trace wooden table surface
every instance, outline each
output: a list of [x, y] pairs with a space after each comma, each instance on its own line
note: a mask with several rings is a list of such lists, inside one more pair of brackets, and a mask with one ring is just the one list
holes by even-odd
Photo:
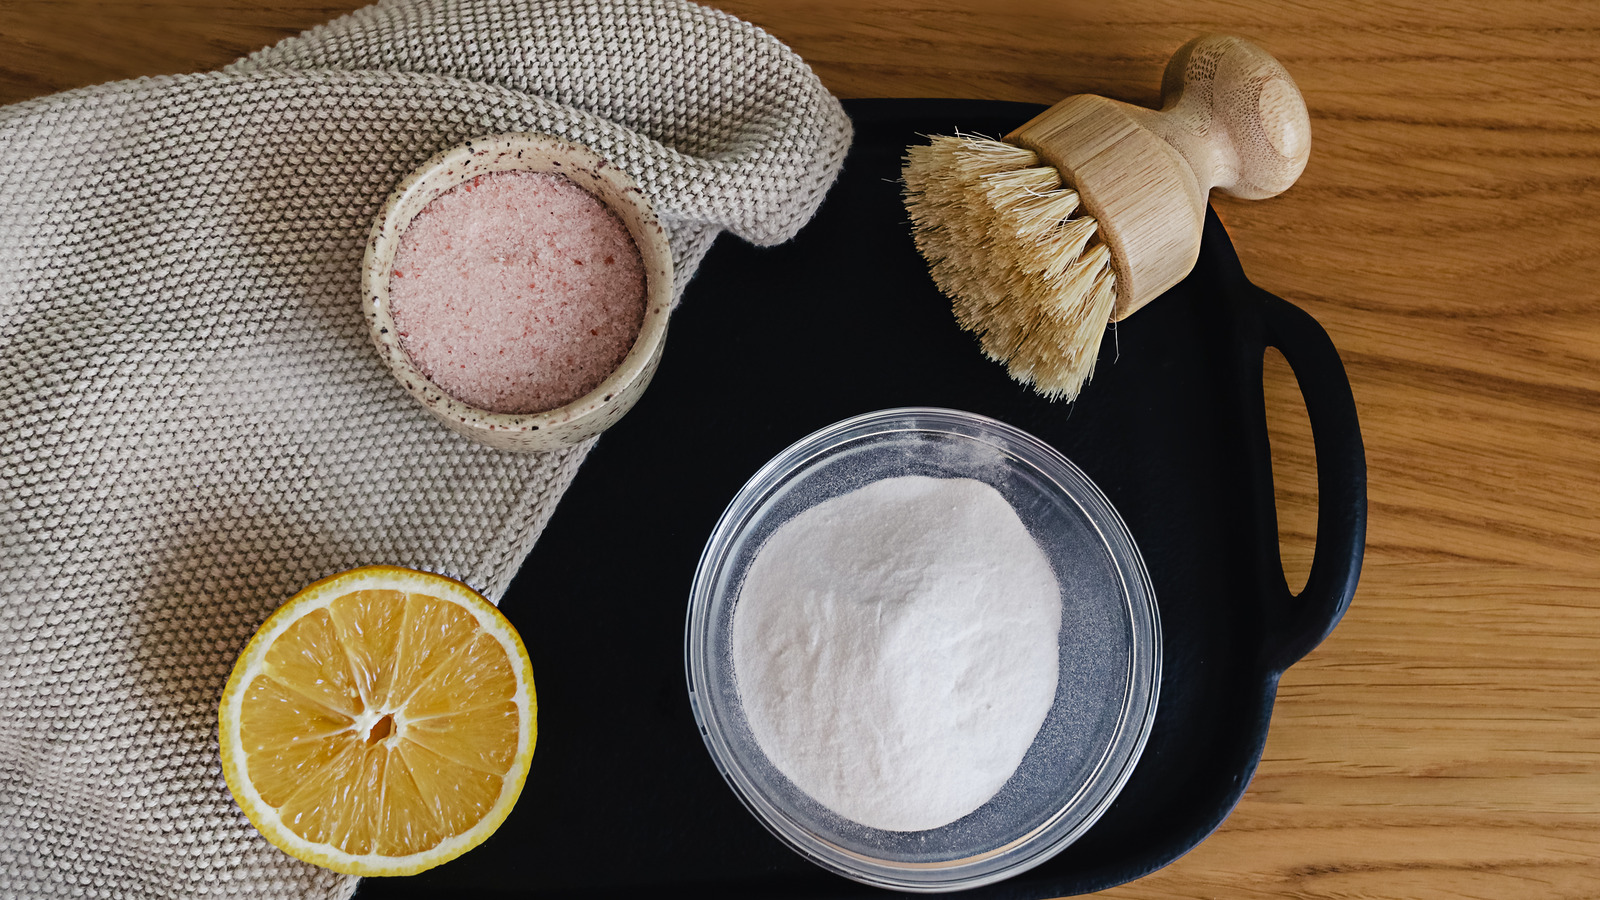
[[[1273, 201], [1216, 203], [1251, 278], [1316, 315], [1340, 348], [1354, 386], [1369, 458], [1370, 528], [1365, 570], [1353, 607], [1332, 638], [1284, 676], [1265, 757], [1244, 800], [1218, 833], [1168, 869], [1104, 894], [1108, 897], [1484, 898], [1600, 896], [1600, 4], [1571, 0], [1489, 2], [1197, 0], [1136, 0], [1099, 4], [1038, 0], [723, 0], [715, 5], [767, 28], [805, 57], [839, 96], [962, 97], [1050, 102], [1083, 91], [1153, 105], [1165, 56], [1194, 33], [1219, 29], [1252, 38], [1277, 55], [1301, 84], [1314, 122], [1312, 159], [1298, 186]], [[111, 79], [211, 68], [362, 4], [335, 0], [0, 0], [0, 104]], [[1304, 583], [1315, 524], [1314, 460], [1292, 373], [1274, 357], [1267, 384], [1282, 533], [1292, 584]]]

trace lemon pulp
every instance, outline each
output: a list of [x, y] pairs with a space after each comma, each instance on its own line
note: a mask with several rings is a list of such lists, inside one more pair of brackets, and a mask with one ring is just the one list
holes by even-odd
[[225, 693], [220, 716], [224, 767], [230, 788], [253, 823], [269, 840], [299, 858], [352, 874], [401, 874], [435, 866], [481, 842], [504, 819], [521, 788], [532, 752], [534, 701], [531, 667], [516, 632], [488, 602], [458, 582], [413, 570], [369, 567], [324, 580], [302, 591], [265, 623], [239, 660]]

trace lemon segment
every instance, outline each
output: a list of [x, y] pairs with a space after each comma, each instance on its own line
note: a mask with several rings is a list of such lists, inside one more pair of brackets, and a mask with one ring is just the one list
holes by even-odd
[[265, 838], [297, 858], [351, 875], [409, 875], [454, 858], [487, 838], [509, 813], [525, 781], [535, 742], [536, 699], [530, 662], [517, 632], [489, 602], [462, 583], [426, 572], [374, 565], [333, 576], [305, 588], [268, 618], [241, 654], [224, 691], [219, 713], [219, 738], [225, 778], [240, 807]]

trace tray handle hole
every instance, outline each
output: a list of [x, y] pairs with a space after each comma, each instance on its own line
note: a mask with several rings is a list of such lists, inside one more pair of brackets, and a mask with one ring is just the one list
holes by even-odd
[[1264, 354], [1263, 373], [1266, 419], [1270, 446], [1279, 543], [1285, 577], [1291, 592], [1298, 594], [1307, 583], [1316, 544], [1318, 505], [1317, 468], [1310, 421], [1296, 377], [1284, 356], [1275, 348], [1267, 347]]

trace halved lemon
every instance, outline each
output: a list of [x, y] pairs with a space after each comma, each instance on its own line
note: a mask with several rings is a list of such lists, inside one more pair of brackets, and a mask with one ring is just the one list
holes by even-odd
[[219, 736], [225, 780], [240, 806], [264, 838], [298, 858], [350, 875], [408, 875], [453, 859], [485, 840], [508, 815], [524, 784], [535, 743], [536, 696], [529, 657], [515, 629], [494, 606], [468, 586], [443, 576], [398, 567], [370, 566], [334, 575], [306, 587], [267, 619], [241, 654], [225, 687], [219, 713]]

